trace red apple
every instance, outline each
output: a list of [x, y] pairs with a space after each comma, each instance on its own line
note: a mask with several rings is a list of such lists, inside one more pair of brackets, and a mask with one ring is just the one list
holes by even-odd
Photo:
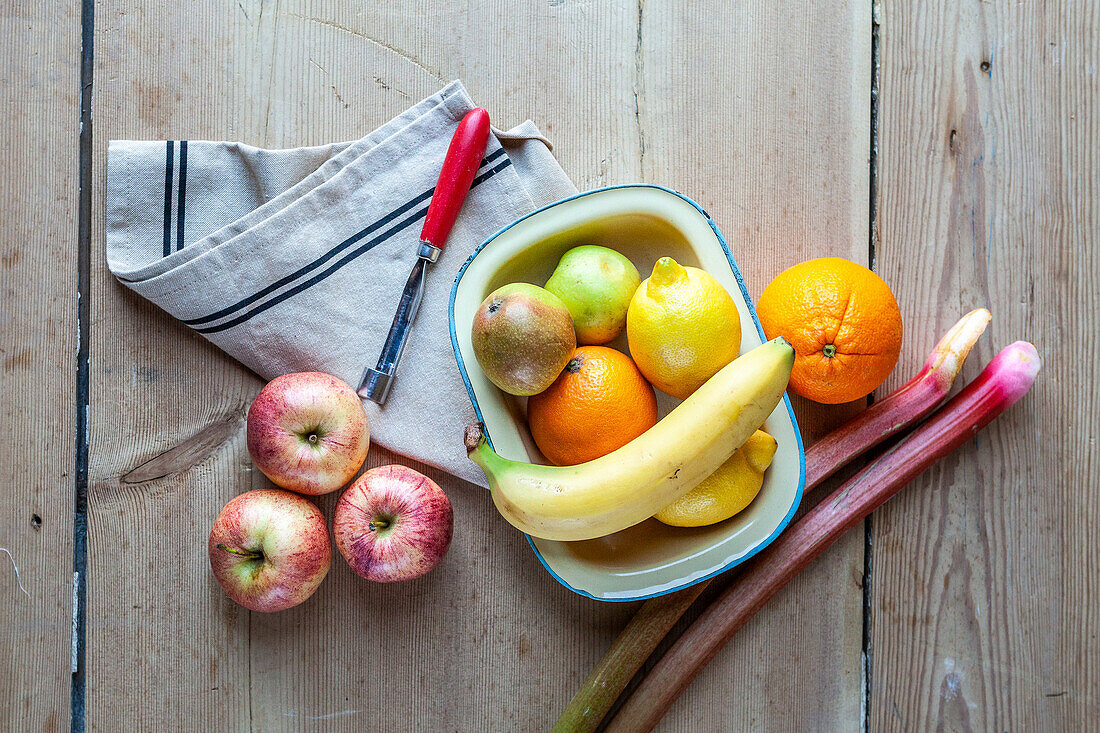
[[371, 469], [358, 478], [340, 497], [334, 513], [333, 528], [337, 547], [355, 572], [368, 580], [386, 582], [407, 580], [421, 576], [435, 567], [447, 552], [453, 533], [453, 512], [448, 497], [436, 483], [419, 472], [400, 465], [388, 465]]
[[367, 416], [359, 397], [348, 384], [333, 376], [317, 372], [302, 372], [279, 376], [263, 388], [250, 407], [247, 420], [247, 446], [254, 463], [277, 486], [304, 494], [317, 495], [332, 492], [347, 484], [363, 465], [369, 446], [369, 429]]
[[302, 496], [276, 489], [250, 491], [232, 499], [222, 510], [215, 521], [208, 542], [208, 549], [212, 570], [219, 583], [232, 600], [254, 611], [273, 612], [296, 606], [310, 597], [327, 574], [331, 564], [332, 553], [325, 518], [316, 506]]

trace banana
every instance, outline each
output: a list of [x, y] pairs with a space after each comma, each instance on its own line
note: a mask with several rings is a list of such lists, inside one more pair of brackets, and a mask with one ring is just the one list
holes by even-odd
[[573, 466], [544, 466], [509, 460], [498, 455], [488, 446], [481, 426], [468, 426], [465, 439], [469, 457], [482, 468], [488, 478], [495, 506], [512, 525], [533, 536], [553, 540], [582, 540], [604, 536], [639, 523], [669, 505], [715, 471], [761, 425], [780, 400], [787, 385], [794, 360], [794, 349], [779, 337], [744, 354], [719, 371], [652, 428], [623, 447], [596, 460]]

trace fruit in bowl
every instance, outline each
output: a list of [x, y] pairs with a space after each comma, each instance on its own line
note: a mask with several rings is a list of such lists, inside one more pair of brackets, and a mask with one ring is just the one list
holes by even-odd
[[554, 272], [545, 284], [545, 288], [559, 297], [566, 305], [573, 319], [578, 344], [587, 345], [605, 344], [619, 335], [625, 326], [627, 311], [631, 300], [641, 281], [640, 274], [634, 264], [622, 254], [610, 248], [596, 245], [581, 245], [568, 250], [561, 258]]
[[739, 355], [741, 341], [741, 326], [737, 306], [727, 291], [713, 276], [698, 268], [682, 266], [670, 257], [662, 257], [655, 264], [651, 275], [636, 291], [628, 308], [627, 329], [630, 352], [642, 373], [655, 387], [676, 398], [684, 399]]
[[[655, 391], [638, 363], [614, 348], [593, 344], [577, 347], [551, 384], [543, 387], [528, 383], [522, 390], [500, 374], [507, 369], [520, 371], [539, 350], [529, 347], [534, 339], [546, 336], [544, 306], [555, 306], [555, 289], [562, 294], [579, 341], [612, 339], [626, 322], [631, 347], [665, 391], [684, 400], [739, 356], [740, 317], [732, 297], [716, 279], [698, 268], [684, 267], [668, 256], [658, 259], [650, 279], [638, 285], [635, 265], [611, 248], [583, 244], [566, 252], [544, 289], [518, 282], [493, 291], [477, 311], [472, 329], [475, 354], [490, 380], [508, 393], [527, 396], [527, 421], [531, 436], [545, 458], [554, 466], [589, 469], [605, 487], [587, 505], [583, 499], [586, 470], [568, 477], [533, 469], [529, 476], [515, 463], [516, 485], [555, 487], [555, 494], [574, 493], [574, 516], [538, 516], [554, 502], [518, 491], [508, 497], [509, 482], [493, 472], [496, 456], [471, 434], [467, 448], [489, 477], [499, 509], [517, 526], [536, 536], [561, 539], [595, 537], [595, 526], [611, 532], [630, 526], [623, 517], [630, 513], [635, 523], [646, 518], [640, 507], [649, 505], [658, 519], [672, 526], [700, 526], [720, 522], [743, 510], [759, 491], [778, 443], [764, 432], [734, 438], [732, 455], [727, 446], [704, 446], [707, 463], [715, 462], [709, 475], [695, 465], [679, 464], [663, 478], [643, 476], [646, 463], [659, 472], [661, 460], [677, 461], [696, 447], [689, 444], [708, 427], [683, 423], [675, 455], [661, 459], [652, 446], [631, 457], [629, 445], [638, 438], [642, 442], [659, 421]], [[774, 376], [776, 380], [757, 388], [779, 400], [789, 374], [783, 354], [793, 351], [780, 340], [761, 353], [771, 353], [771, 361], [756, 356], [742, 360], [741, 381]], [[621, 472], [623, 489], [635, 493], [620, 497], [621, 507], [594, 508], [613, 493], [616, 472]], [[717, 405], [730, 397], [713, 385], [707, 395], [693, 401], [695, 410]], [[671, 504], [662, 507], [656, 498], [664, 492]], [[738, 432], [762, 423], [766, 412], [752, 425], [740, 425]], [[728, 416], [745, 423], [747, 415]], [[675, 414], [694, 414], [679, 407]]]
[[658, 412], [655, 393], [631, 359], [619, 351], [605, 346], [583, 346], [576, 349], [558, 379], [546, 390], [528, 399], [527, 416], [532, 436], [543, 455], [554, 465], [574, 465], [598, 458], [622, 447], [656, 424]]
[[539, 393], [551, 385], [565, 366], [577, 344], [572, 318], [567, 307], [557, 296], [543, 288], [527, 283], [512, 283], [499, 288], [486, 297], [473, 318], [471, 340], [475, 356], [486, 377], [501, 390], [511, 395], [527, 396]]
[[582, 540], [600, 537], [641, 523], [696, 486], [726, 462], [735, 446], [740, 446], [753, 434], [782, 399], [794, 359], [794, 350], [781, 338], [755, 348], [727, 365], [649, 430], [614, 452], [579, 465], [565, 467], [537, 465], [503, 458], [488, 445], [480, 426], [468, 426], [465, 440], [469, 457], [485, 471], [497, 509], [513, 525], [534, 537], [557, 540]]
[[655, 514], [654, 518], [670, 526], [691, 527], [704, 526], [724, 521], [744, 510], [755, 499], [763, 484], [765, 472], [772, 462], [778, 446], [775, 438], [758, 429], [726, 462], [694, 488]]

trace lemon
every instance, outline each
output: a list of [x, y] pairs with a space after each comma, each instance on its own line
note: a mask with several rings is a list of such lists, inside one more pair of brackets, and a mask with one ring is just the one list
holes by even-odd
[[765, 471], [771, 463], [777, 449], [776, 439], [759, 429], [714, 473], [686, 494], [656, 514], [655, 518], [668, 525], [683, 527], [695, 527], [713, 524], [729, 518], [746, 508], [761, 490]]
[[662, 257], [654, 266], [651, 276], [640, 285], [630, 303], [627, 314], [627, 335], [631, 355], [647, 380], [664, 392], [680, 399], [687, 397], [739, 354], [741, 330], [736, 304], [719, 282], [702, 270], [692, 267], [683, 267], [670, 257]]

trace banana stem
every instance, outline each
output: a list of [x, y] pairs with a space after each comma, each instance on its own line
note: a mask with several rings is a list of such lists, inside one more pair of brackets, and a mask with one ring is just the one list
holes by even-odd
[[941, 458], [951, 453], [1023, 396], [1032, 385], [1042, 363], [1033, 345], [1018, 341], [1002, 350], [978, 377], [930, 419], [826, 498], [748, 564], [738, 578], [681, 636], [638, 687], [608, 727], [606, 731], [650, 731], [700, 671], [740, 629], [771, 598], [802, 569], [847, 531], [862, 522], [869, 514]]
[[[970, 312], [956, 323], [941, 339], [918, 374], [897, 390], [872, 406], [848, 423], [816, 442], [806, 453], [806, 476], [805, 493], [809, 493], [850, 461], [923, 419], [946, 397], [972, 348], [991, 320], [990, 312], [983, 308]], [[711, 581], [707, 580], [677, 592], [647, 600], [613, 643], [562, 713], [554, 728], [555, 733], [594, 731], [627, 685], [664, 637]], [[467, 448], [477, 447], [480, 431], [473, 435], [467, 428]]]

